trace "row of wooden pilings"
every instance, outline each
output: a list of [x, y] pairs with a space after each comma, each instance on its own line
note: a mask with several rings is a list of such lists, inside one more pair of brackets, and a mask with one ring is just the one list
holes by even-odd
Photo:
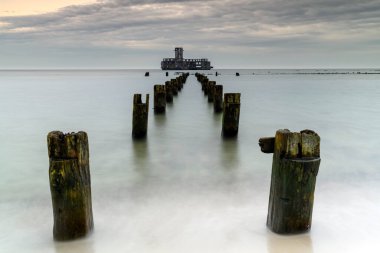
[[[274, 233], [289, 234], [305, 232], [311, 228], [315, 186], [320, 163], [320, 137], [313, 130], [305, 130], [298, 132], [292, 132], [286, 129], [277, 131], [274, 137], [259, 138], [259, 145], [263, 153], [273, 153], [273, 157], [269, 200], [267, 220], [267, 225]], [[93, 230], [94, 224], [92, 210], [91, 185], [90, 174], [88, 136], [85, 132], [63, 134], [57, 130], [49, 133], [47, 137], [49, 161], [49, 177], [54, 219], [53, 233], [55, 240], [70, 240], [85, 236]], [[137, 122], [146, 132], [149, 101], [149, 94], [145, 105], [141, 103], [141, 94], [135, 94], [134, 99], [134, 112], [138, 110], [138, 116], [133, 115], [133, 120]], [[178, 81], [183, 84], [187, 80], [188, 73], [169, 82], [179, 88]], [[171, 88], [158, 88], [157, 97], [165, 90], [165, 102], [167, 102], [168, 94]], [[225, 93], [223, 111], [229, 102]], [[155, 102], [155, 107], [163, 106]], [[156, 112], [161, 113], [165, 111], [161, 109]], [[200, 79], [205, 80], [202, 76]]]
[[240, 101], [241, 93], [225, 93], [223, 98], [223, 86], [216, 84], [216, 81], [212, 81], [207, 78], [209, 77], [199, 73], [194, 74], [201, 85], [204, 95], [208, 97], [208, 102], [213, 103], [214, 107], [214, 112], [217, 113], [223, 112], [222, 123], [222, 135], [225, 137], [233, 137], [237, 136], [239, 127], [240, 109]]
[[[182, 89], [190, 73], [184, 73], [174, 79], [165, 82], [165, 85], [160, 84], [154, 85], [153, 89], [154, 91], [154, 114], [160, 114], [165, 113], [167, 103], [173, 103], [173, 97], [177, 95]], [[146, 137], [147, 133], [148, 126], [149, 104], [149, 94], [146, 94], [146, 100], [144, 104], [142, 101], [141, 94], [134, 94], [133, 103], [132, 134], [133, 138], [142, 138]]]
[[[267, 219], [267, 226], [274, 232], [282, 234], [293, 234], [307, 231], [311, 228], [315, 186], [320, 163], [320, 137], [314, 131], [306, 130], [299, 132], [291, 132], [286, 129], [277, 131], [274, 137], [260, 138], [259, 144], [263, 153], [273, 153], [272, 171]], [[56, 240], [70, 240], [85, 236], [93, 230], [94, 225], [92, 211], [91, 187], [89, 157], [88, 137], [85, 132], [63, 134], [57, 130], [49, 133], [47, 137], [49, 161], [49, 177], [54, 219], [53, 235]]]

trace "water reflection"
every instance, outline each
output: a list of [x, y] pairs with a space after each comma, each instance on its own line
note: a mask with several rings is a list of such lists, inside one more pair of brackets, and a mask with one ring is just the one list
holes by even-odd
[[166, 117], [165, 113], [161, 114], [154, 114], [154, 126], [157, 127], [165, 127], [166, 123]]
[[220, 127], [218, 128], [222, 129], [222, 113], [213, 113], [213, 123], [215, 127]]
[[271, 253], [313, 253], [313, 249], [312, 240], [310, 234], [304, 233], [306, 234], [290, 235], [278, 235], [268, 230], [267, 243], [268, 252]]
[[136, 139], [132, 141], [133, 151], [133, 160], [134, 164], [139, 171], [142, 172], [146, 171], [148, 167], [148, 159], [149, 155], [148, 144], [148, 139], [146, 138], [144, 139]]
[[93, 246], [93, 241], [89, 239], [81, 239], [77, 240], [68, 242], [54, 242], [54, 248], [56, 253], [70, 253], [74, 252], [89, 253], [94, 253], [95, 251]]
[[220, 151], [220, 155], [221, 163], [222, 167], [226, 169], [234, 169], [238, 167], [239, 165], [239, 148], [238, 150], [239, 144], [237, 138], [225, 138], [221, 137], [221, 143], [220, 147], [221, 147]]

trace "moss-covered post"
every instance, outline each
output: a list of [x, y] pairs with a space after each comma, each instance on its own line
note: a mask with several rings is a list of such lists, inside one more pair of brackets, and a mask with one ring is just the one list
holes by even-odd
[[69, 240], [79, 238], [85, 236], [93, 230], [93, 216], [92, 211], [91, 188], [89, 161], [89, 151], [87, 134], [83, 132], [64, 134], [58, 131], [53, 131], [48, 134], [47, 138], [49, 162], [49, 177], [54, 219], [53, 235], [55, 240]]
[[224, 96], [223, 114], [222, 127], [222, 133], [224, 137], [233, 137], [237, 136], [238, 132], [239, 125], [240, 109], [240, 93], [225, 93]]
[[217, 113], [222, 112], [223, 108], [223, 86], [221, 85], [215, 85], [214, 88], [214, 112]]
[[154, 85], [154, 112], [157, 113], [164, 113], [166, 108], [166, 96], [165, 85]]
[[168, 103], [172, 103], [173, 101], [173, 86], [170, 81], [166, 81], [165, 84], [166, 98], [166, 102]]
[[142, 102], [141, 94], [134, 94], [133, 105], [133, 109], [132, 130], [132, 134], [133, 138], [142, 138], [146, 137], [147, 131], [148, 122], [149, 102], [149, 94], [146, 94], [146, 101], [147, 102], [143, 103]]
[[320, 163], [320, 137], [314, 131], [308, 130], [304, 130], [300, 132], [291, 132], [286, 129], [277, 131], [275, 138], [260, 138], [259, 143], [263, 152], [268, 153], [274, 152], [273, 157], [271, 183], [267, 221], [267, 225], [273, 232], [282, 234], [299, 233], [307, 231], [311, 228], [315, 185]]
[[207, 87], [208, 102], [213, 103], [214, 99], [214, 95], [215, 91], [214, 89], [216, 85], [216, 82], [214, 81], [209, 81]]

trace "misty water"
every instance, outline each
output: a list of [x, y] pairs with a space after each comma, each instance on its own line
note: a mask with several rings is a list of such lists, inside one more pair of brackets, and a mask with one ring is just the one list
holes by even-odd
[[[355, 74], [356, 70], [350, 70], [348, 74], [320, 75], [288, 70], [218, 70], [220, 76], [210, 75], [209, 78], [224, 86], [224, 92], [241, 92], [241, 112], [238, 139], [221, 139], [221, 115], [214, 113], [194, 75], [190, 75], [184, 88], [167, 108], [166, 114], [158, 116], [153, 113], [153, 86], [176, 77], [172, 71], [168, 77], [160, 70], [150, 70], [150, 77], [144, 77], [144, 70], [114, 71], [0, 71], [0, 252], [81, 252], [85, 253], [102, 252], [192, 252], [270, 252], [308, 253], [315, 252], [373, 252], [379, 248], [380, 224], [380, 165], [379, 158], [380, 136], [380, 75]], [[311, 128], [321, 136], [321, 163], [316, 186], [312, 230], [307, 233], [289, 236], [276, 235], [266, 228], [266, 220], [272, 160], [272, 155], [261, 153], [258, 144], [258, 138], [274, 136], [276, 130], [285, 128], [295, 131]], [[67, 132], [86, 131], [89, 137], [93, 208], [95, 229], [88, 237], [70, 242], [54, 242], [52, 233], [53, 219], [48, 176], [47, 133], [53, 130]], [[151, 94], [148, 134], [146, 141], [133, 141], [131, 137], [132, 117], [132, 99], [134, 93]], [[241, 72], [237, 78], [234, 72]]]

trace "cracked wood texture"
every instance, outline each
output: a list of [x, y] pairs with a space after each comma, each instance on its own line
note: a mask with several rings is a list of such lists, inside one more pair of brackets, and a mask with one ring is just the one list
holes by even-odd
[[49, 133], [47, 137], [49, 161], [49, 176], [53, 210], [54, 220], [53, 235], [56, 240], [69, 240], [83, 237], [93, 230], [93, 221], [91, 191], [91, 185], [89, 163], [89, 156], [88, 139], [87, 134], [83, 132], [64, 134], [58, 131], [54, 131]]
[[320, 163], [320, 137], [314, 132], [310, 130], [304, 130], [299, 133], [286, 130], [278, 130], [276, 133], [273, 150], [274, 153], [273, 158], [270, 194], [267, 221], [267, 226], [274, 232], [282, 234], [297, 233], [308, 231], [311, 227], [315, 185]]

